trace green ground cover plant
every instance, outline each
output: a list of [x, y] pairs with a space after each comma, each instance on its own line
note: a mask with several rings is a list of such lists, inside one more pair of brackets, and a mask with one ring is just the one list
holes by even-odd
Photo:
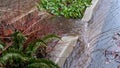
[[56, 16], [61, 16], [67, 18], [82, 18], [87, 7], [91, 5], [91, 0], [40, 0], [40, 2], [37, 6], [39, 10], [45, 10], [47, 12], [52, 14]]

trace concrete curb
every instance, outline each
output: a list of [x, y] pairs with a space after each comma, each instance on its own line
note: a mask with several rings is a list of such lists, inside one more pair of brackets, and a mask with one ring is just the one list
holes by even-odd
[[93, 14], [98, 6], [98, 5], [100, 1], [101, 0], [92, 0], [92, 5], [86, 9], [86, 10], [82, 19], [82, 21], [84, 21], [89, 22], [92, 18]]
[[54, 56], [50, 58], [52, 60], [56, 63], [61, 67], [62, 67], [67, 57], [69, 56], [76, 44], [78, 39], [78, 36], [64, 36], [66, 37], [62, 37], [62, 38], [58, 43], [54, 50], [55, 51], [52, 51], [50, 55]]

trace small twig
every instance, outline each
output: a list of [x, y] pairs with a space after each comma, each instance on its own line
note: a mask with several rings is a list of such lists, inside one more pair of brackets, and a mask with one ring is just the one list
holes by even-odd
[[0, 37], [0, 39], [5, 39], [3, 38], [11, 39], [13, 37]]
[[24, 35], [27, 36], [28, 36], [32, 34], [41, 30], [42, 28], [37, 29], [39, 30], [35, 30], [27, 34]]

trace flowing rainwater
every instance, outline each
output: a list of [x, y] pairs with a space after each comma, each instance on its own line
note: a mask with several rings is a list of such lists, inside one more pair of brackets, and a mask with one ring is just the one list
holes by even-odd
[[[81, 34], [79, 39], [78, 42], [78, 43], [71, 54], [67, 59], [63, 67], [64, 68], [119, 68], [120, 66], [120, 0], [102, 0], [94, 15], [93, 14], [93, 19], [88, 23], [87, 32], [85, 27], [82, 28], [82, 35], [80, 31], [80, 35]], [[83, 25], [84, 26], [86, 24], [83, 24]], [[85, 23], [87, 22], [83, 22]], [[84, 36], [85, 35], [87, 36]]]

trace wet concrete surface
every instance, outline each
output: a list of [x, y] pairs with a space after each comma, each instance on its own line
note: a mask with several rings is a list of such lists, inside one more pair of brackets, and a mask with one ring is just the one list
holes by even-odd
[[[90, 37], [89, 38], [89, 44], [90, 44], [89, 48], [94, 51], [91, 54], [91, 62], [89, 64], [88, 68], [119, 68], [120, 62], [119, 63], [120, 59], [119, 53], [120, 51], [119, 43], [120, 37], [119, 35], [120, 31], [120, 0], [102, 0], [100, 7], [98, 9], [95, 14], [93, 18], [93, 23], [88, 27], [89, 29], [89, 36], [92, 36]], [[107, 54], [106, 52], [107, 50]], [[109, 55], [108, 53], [109, 51]]]
[[[79, 38], [75, 47], [74, 46], [72, 53], [68, 56], [70, 57], [67, 57], [66, 61], [63, 66], [62, 68], [81, 68], [79, 67], [84, 68], [85, 65], [89, 57], [85, 52], [87, 51], [86, 48], [86, 46], [85, 46], [87, 42], [87, 34], [86, 36], [87, 28], [87, 22], [82, 21], [78, 19], [76, 20], [68, 20], [70, 21], [74, 21], [70, 23], [72, 23], [72, 26], [69, 33], [67, 30], [67, 35], [78, 35], [79, 37]], [[63, 30], [65, 27], [64, 25], [64, 27]], [[69, 26], [68, 24], [67, 26]]]
[[[64, 68], [119, 68], [120, 64], [120, 33], [120, 4], [120, 0], [101, 0], [101, 2], [99, 6], [94, 14], [93, 18], [89, 23], [89, 27], [88, 25], [86, 34], [87, 32], [88, 37], [83, 37], [79, 39], [84, 41], [80, 42], [82, 41], [78, 41], [78, 43], [71, 54], [67, 59], [63, 67]], [[86, 45], [85, 42], [86, 39], [88, 39], [87, 45]], [[85, 35], [84, 33], [81, 35]], [[84, 30], [84, 29], [85, 28], [81, 29]], [[87, 49], [86, 48], [86, 47], [87, 46]], [[79, 27], [78, 28], [79, 30]]]

